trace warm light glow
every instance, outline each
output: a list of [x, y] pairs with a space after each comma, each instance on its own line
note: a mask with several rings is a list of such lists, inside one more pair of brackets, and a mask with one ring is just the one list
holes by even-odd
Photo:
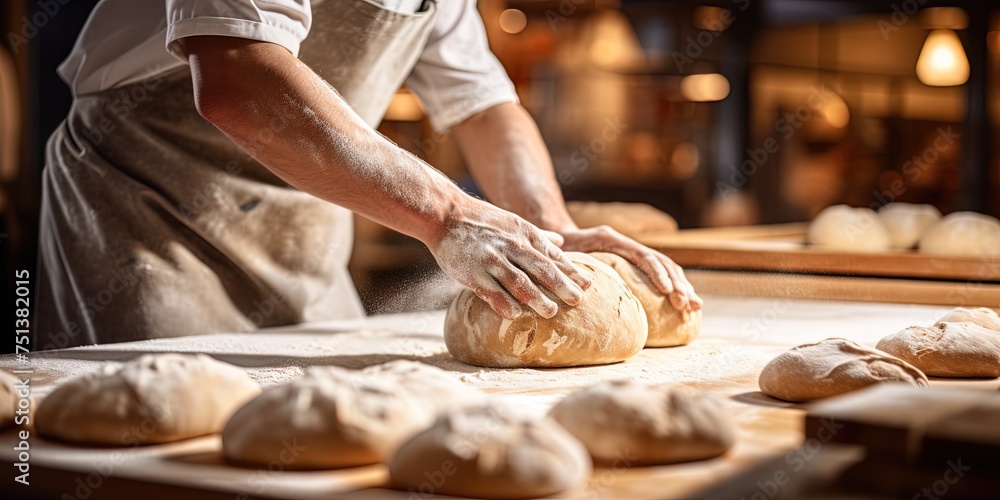
[[964, 84], [968, 80], [969, 72], [969, 64], [964, 50], [958, 37], [955, 32], [948, 30], [934, 30], [928, 36], [919, 55], [916, 67], [916, 73], [919, 80], [924, 84], [930, 86], [952, 86]]
[[635, 32], [626, 16], [617, 10], [605, 10], [596, 16], [592, 16], [594, 22], [590, 36], [589, 47], [589, 58], [598, 68], [608, 70], [618, 70], [632, 67], [644, 61], [645, 57]]
[[850, 118], [850, 113], [846, 104], [840, 96], [834, 94], [826, 99], [818, 111], [823, 117], [832, 127], [840, 129], [844, 128], [848, 125]]
[[418, 121], [423, 117], [424, 113], [422, 106], [418, 98], [410, 92], [403, 91], [396, 93], [393, 97], [385, 115], [385, 119], [391, 121]]
[[693, 177], [697, 171], [700, 161], [700, 153], [698, 148], [695, 144], [688, 142], [682, 142], [677, 144], [674, 148], [670, 158], [670, 170], [674, 177], [678, 179], [687, 179]]
[[499, 15], [499, 25], [504, 32], [511, 34], [516, 34], [522, 32], [527, 25], [527, 17], [523, 11], [516, 9], [506, 9]]
[[702, 74], [690, 75], [683, 78], [680, 84], [680, 89], [682, 96], [690, 101], [699, 102], [703, 102], [718, 101], [724, 99], [729, 95], [730, 86], [728, 81], [722, 74]]

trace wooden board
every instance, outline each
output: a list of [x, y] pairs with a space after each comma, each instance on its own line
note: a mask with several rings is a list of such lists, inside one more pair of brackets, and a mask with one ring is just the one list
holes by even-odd
[[[435, 495], [425, 496], [389, 488], [387, 468], [382, 464], [342, 469], [311, 471], [283, 470], [279, 463], [272, 468], [236, 466], [223, 461], [219, 436], [193, 439], [175, 443], [126, 448], [100, 448], [62, 444], [34, 436], [31, 440], [31, 490], [12, 488], [10, 477], [0, 480], [0, 498], [22, 498], [26, 490], [42, 498], [59, 498], [66, 493], [90, 500], [141, 498], [145, 500], [173, 499], [196, 500], [249, 499], [315, 500], [347, 497], [386, 500], [403, 500], [417, 498], [440, 498]], [[635, 466], [627, 462], [595, 467], [589, 481], [578, 489], [561, 493], [558, 498], [586, 499], [645, 498], [692, 498], [707, 486], [752, 467], [776, 453], [782, 453], [797, 446], [802, 423], [802, 411], [775, 406], [762, 408], [748, 407], [738, 409], [733, 416], [739, 425], [737, 446], [722, 457], [704, 461], [664, 466]], [[0, 457], [7, 460], [16, 441], [13, 432], [0, 432]], [[90, 497], [75, 492], [89, 480], [96, 487], [84, 488], [82, 492], [94, 491]], [[2, 493], [18, 493], [13, 497]]]
[[916, 387], [905, 384], [881, 384], [814, 404], [806, 417], [804, 439], [863, 447], [866, 451], [864, 460], [843, 471], [840, 483], [871, 492], [876, 492], [899, 498], [923, 498], [922, 493], [935, 482], [938, 496], [945, 489], [950, 498], [986, 498], [994, 495], [1000, 484], [1000, 478], [996, 474], [1000, 461], [1000, 393], [950, 388]]
[[869, 493], [844, 491], [840, 484], [840, 476], [847, 470], [864, 460], [865, 450], [859, 446], [824, 443], [820, 446], [804, 446], [768, 460], [730, 480], [717, 483], [711, 488], [700, 493], [702, 499], [782, 500], [823, 499], [870, 499], [875, 497]]
[[[838, 335], [870, 346], [887, 334], [913, 324], [928, 324], [941, 314], [940, 308], [926, 306], [721, 297], [707, 295], [701, 336], [688, 347], [645, 349], [624, 363], [567, 369], [482, 369], [465, 365], [448, 356], [442, 339], [444, 312], [413, 313], [289, 326], [263, 332], [218, 334], [92, 346], [32, 354], [33, 394], [41, 400], [55, 384], [95, 369], [105, 360], [125, 361], [152, 352], [203, 353], [244, 368], [255, 380], [276, 384], [295, 376], [305, 367], [334, 365], [354, 370], [393, 359], [416, 360], [451, 372], [457, 379], [543, 415], [562, 395], [600, 380], [623, 379], [688, 385], [720, 396], [737, 427], [736, 445], [724, 456], [699, 462], [655, 467], [598, 467], [587, 484], [578, 490], [562, 494], [559, 498], [630, 499], [698, 498], [707, 488], [720, 485], [776, 457], [777, 471], [800, 478], [799, 466], [826, 471], [841, 468], [854, 458], [827, 460], [809, 450], [797, 450], [803, 443], [804, 407], [771, 399], [758, 392], [757, 379], [760, 369], [775, 356], [793, 346]], [[75, 492], [81, 481], [98, 484], [87, 500], [104, 498], [171, 499], [262, 498], [303, 499], [330, 498], [411, 499], [411, 493], [386, 489], [384, 466], [326, 471], [265, 470], [234, 466], [221, 461], [218, 437], [124, 449], [69, 446], [34, 436], [31, 442], [31, 489], [12, 489], [10, 476], [0, 482], [0, 498], [23, 498], [34, 492], [39, 498], [86, 497]], [[1000, 379], [951, 381], [931, 380], [933, 386], [957, 386], [993, 393], [1000, 389]], [[0, 432], [0, 460], [13, 461], [14, 435]], [[18, 366], [10, 356], [0, 356], [0, 370]], [[734, 496], [716, 495], [712, 498], [764, 498], [752, 491]], [[766, 477], [758, 475], [745, 482], [751, 489]]]
[[976, 282], [1000, 282], [1000, 258], [951, 257], [926, 255], [915, 251], [892, 251], [877, 253], [854, 253], [831, 250], [804, 244], [807, 223], [684, 230], [670, 234], [650, 234], [639, 237], [639, 241], [668, 255], [683, 267], [729, 270], [783, 272], [828, 275], [913, 278]]
[[[907, 384], [882, 384], [819, 402], [811, 407], [806, 417], [805, 438], [817, 438], [823, 441], [864, 446], [872, 453], [909, 462], [925, 459], [932, 462], [948, 459], [949, 455], [936, 455], [933, 448], [928, 450], [924, 447], [927, 437], [934, 437], [939, 443], [950, 442], [955, 456], [969, 456], [971, 450], [989, 446], [996, 447], [995, 452], [1000, 452], [1000, 392], [988, 392], [950, 388], [927, 388], [911, 386]], [[968, 429], [970, 418], [991, 420], [994, 425]], [[964, 422], [954, 426], [953, 421]]]
[[826, 300], [918, 304], [1000, 308], [1000, 284], [972, 282], [935, 281], [925, 280], [813, 275], [767, 272], [754, 272], [689, 269], [685, 273], [698, 293], [748, 297], [804, 298], [814, 300]]
[[[30, 491], [41, 497], [58, 498], [65, 493], [74, 494], [78, 498], [138, 498], [140, 492], [143, 499], [176, 498], [182, 491], [186, 500], [232, 498], [292, 498], [306, 500], [333, 498], [364, 488], [382, 485], [387, 477], [384, 467], [377, 465], [337, 470], [315, 471], [283, 471], [280, 462], [271, 469], [237, 467], [222, 461], [220, 436], [212, 436], [159, 445], [107, 448], [78, 446], [50, 441], [33, 436], [30, 441], [31, 489], [25, 488], [20, 492]], [[5, 449], [12, 449], [16, 442], [13, 429], [0, 434], [0, 441]], [[7, 487], [11, 480], [4, 478], [0, 483]], [[44, 482], [34, 473], [40, 470]]]

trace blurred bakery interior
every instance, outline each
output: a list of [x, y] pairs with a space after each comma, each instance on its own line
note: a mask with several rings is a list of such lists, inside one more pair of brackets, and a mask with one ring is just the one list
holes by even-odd
[[[730, 0], [702, 1], [578, 0], [479, 0], [479, 6], [493, 50], [515, 83], [520, 99], [538, 123], [549, 148], [565, 197], [585, 213], [589, 202], [644, 203], [670, 215], [681, 229], [770, 224], [810, 220], [828, 205], [879, 206], [891, 201], [933, 204], [945, 214], [965, 209], [1000, 216], [998, 160], [993, 122], [1000, 116], [1000, 97], [992, 90], [1000, 65], [1000, 21], [993, 1], [853, 0]], [[78, 0], [66, 4], [37, 35], [39, 42], [13, 47], [8, 37], [0, 54], [0, 167], [3, 250], [7, 269], [33, 267], [44, 142], [70, 106], [70, 93], [53, 71], [68, 52], [95, 0]], [[433, 258], [418, 242], [358, 217], [352, 274], [369, 313], [439, 307], [443, 304], [408, 299], [415, 287], [435, 287]], [[404, 88], [398, 92], [379, 131], [455, 179], [469, 191], [477, 191], [452, 140], [430, 128], [417, 98]], [[28, 0], [5, 1], [0, 16], [5, 32], [15, 32], [38, 7]]]

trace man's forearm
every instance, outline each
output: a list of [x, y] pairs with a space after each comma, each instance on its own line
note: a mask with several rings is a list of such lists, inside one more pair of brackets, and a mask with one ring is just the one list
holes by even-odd
[[520, 105], [513, 103], [505, 103], [490, 108], [472, 117], [456, 127], [453, 131], [473, 176], [489, 201], [501, 207], [518, 214], [543, 229], [560, 232], [577, 228], [566, 210], [564, 201], [554, 174], [550, 156], [534, 121]]
[[560, 236], [544, 232], [514, 214], [466, 195], [448, 178], [373, 131], [328, 84], [284, 49], [276, 45], [233, 38], [204, 36], [184, 41], [191, 65], [196, 104], [200, 113], [279, 177], [303, 191], [346, 208], [423, 241], [446, 274], [470, 289], [506, 319], [517, 319], [525, 305], [544, 317], [553, 317], [559, 309], [552, 296], [571, 306], [578, 304], [592, 281], [559, 250]]
[[434, 242], [448, 213], [464, 194], [449, 179], [415, 157], [396, 146], [366, 125], [340, 96], [312, 71], [282, 48], [275, 45], [214, 37], [199, 37], [188, 42], [199, 112], [278, 176], [296, 188], [351, 210], [430, 244]]

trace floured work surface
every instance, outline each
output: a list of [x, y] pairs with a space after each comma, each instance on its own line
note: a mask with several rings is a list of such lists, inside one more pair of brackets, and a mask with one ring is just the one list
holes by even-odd
[[[443, 311], [304, 325], [248, 334], [222, 334], [77, 348], [31, 355], [33, 397], [40, 400], [56, 383], [95, 369], [108, 360], [123, 361], [151, 352], [201, 352], [243, 368], [262, 385], [272, 385], [298, 376], [306, 366], [323, 365], [361, 368], [396, 359], [417, 360], [446, 370], [462, 381], [507, 399], [541, 416], [567, 392], [604, 380], [625, 378], [653, 383], [679, 383], [723, 395], [738, 426], [736, 446], [721, 458], [687, 464], [652, 467], [629, 467], [627, 455], [614, 467], [596, 469], [588, 485], [570, 495], [577, 498], [687, 498], [802, 444], [804, 408], [764, 397], [757, 390], [757, 375], [769, 359], [794, 346], [831, 337], [844, 337], [872, 346], [882, 337], [912, 325], [929, 324], [951, 308], [943, 307], [707, 296], [702, 335], [688, 347], [645, 349], [623, 364], [565, 369], [484, 369], [459, 363], [448, 355], [442, 337]], [[218, 497], [335, 498], [349, 494], [358, 498], [411, 498], [409, 493], [382, 489], [387, 475], [383, 466], [311, 472], [282, 471], [278, 463], [271, 470], [235, 467], [221, 461], [217, 436], [164, 445], [103, 449], [65, 445], [31, 437], [32, 492], [81, 499], [89, 480], [95, 498], [126, 490], [144, 499]], [[932, 385], [997, 391], [999, 380], [932, 381]], [[14, 433], [7, 430], [0, 439], [0, 457], [14, 459]], [[0, 367], [9, 371], [18, 366], [10, 355], [0, 358]]]

